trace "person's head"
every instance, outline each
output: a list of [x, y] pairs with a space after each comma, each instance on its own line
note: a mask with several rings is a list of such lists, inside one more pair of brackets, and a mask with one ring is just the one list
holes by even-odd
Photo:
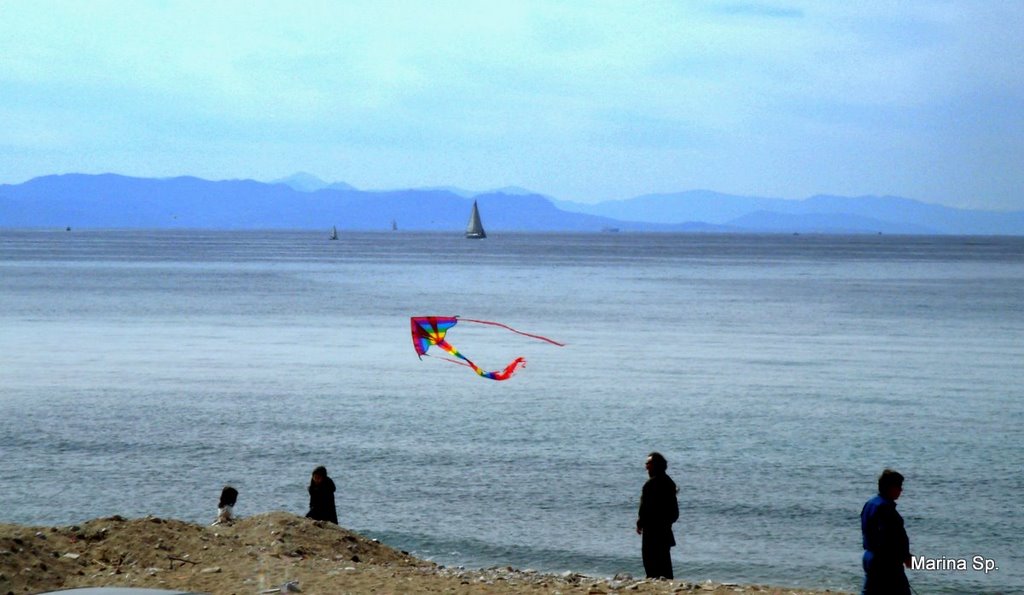
[[884, 469], [878, 479], [878, 492], [882, 496], [895, 501], [899, 497], [902, 492], [904, 477], [896, 471], [889, 469]]
[[237, 503], [238, 491], [234, 488], [230, 486], [225, 486], [222, 490], [218, 507], [233, 506]]
[[324, 480], [327, 476], [327, 469], [323, 466], [318, 466], [313, 470], [312, 475], [312, 482], [317, 484]]
[[646, 461], [645, 466], [650, 476], [652, 477], [665, 474], [667, 469], [668, 463], [664, 456], [660, 453], [655, 451], [649, 454]]

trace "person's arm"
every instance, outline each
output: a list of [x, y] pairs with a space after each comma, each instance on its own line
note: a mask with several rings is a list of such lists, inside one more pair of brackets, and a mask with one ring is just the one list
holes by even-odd
[[644, 520], [648, 513], [647, 509], [648, 503], [647, 504], [648, 496], [648, 484], [645, 484], [642, 490], [638, 512], [638, 516], [636, 526], [636, 532], [641, 535], [643, 534]]
[[876, 532], [877, 537], [874, 545], [878, 548], [876, 554], [880, 555], [889, 560], [895, 561], [897, 560], [905, 564], [909, 564], [910, 558], [909, 543], [902, 518], [896, 510], [895, 506], [889, 504], [880, 508], [876, 514]]

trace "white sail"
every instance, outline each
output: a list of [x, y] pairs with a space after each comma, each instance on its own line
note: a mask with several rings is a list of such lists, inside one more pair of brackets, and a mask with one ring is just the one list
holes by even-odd
[[486, 234], [482, 225], [476, 200], [474, 202], [470, 217], [465, 234], [466, 238], [475, 239], [481, 239], [486, 238]]
[[338, 239], [338, 235], [337, 230], [335, 225], [333, 228], [332, 226], [332, 231], [329, 239], [332, 240], [336, 240]]

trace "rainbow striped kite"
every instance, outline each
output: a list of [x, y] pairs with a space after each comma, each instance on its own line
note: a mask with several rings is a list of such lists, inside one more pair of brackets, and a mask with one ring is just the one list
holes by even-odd
[[522, 332], [500, 323], [487, 321], [460, 318], [455, 317], [424, 316], [410, 318], [413, 344], [420, 359], [427, 354], [430, 347], [435, 346], [443, 350], [457, 359], [441, 357], [447, 361], [469, 367], [482, 377], [500, 381], [508, 379], [521, 367], [525, 366], [526, 360], [522, 357], [516, 357], [504, 370], [489, 372], [484, 370], [463, 355], [453, 346], [445, 340], [446, 333], [460, 321], [496, 326], [501, 327], [518, 334], [545, 341], [558, 346], [565, 345], [542, 336]]

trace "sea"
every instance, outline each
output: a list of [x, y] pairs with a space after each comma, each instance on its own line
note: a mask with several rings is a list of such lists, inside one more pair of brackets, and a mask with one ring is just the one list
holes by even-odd
[[[678, 578], [858, 591], [862, 576], [859, 513], [885, 467], [907, 477], [899, 503], [914, 553], [932, 566], [907, 572], [916, 593], [1024, 593], [1024, 237], [495, 233], [484, 240], [467, 240], [457, 233], [344, 233], [331, 242], [326, 231], [0, 230], [0, 523], [64, 526], [113, 515], [213, 522], [222, 486], [240, 490], [236, 513], [307, 512], [310, 472], [323, 464], [336, 484], [340, 524], [439, 564], [475, 568], [510, 566], [544, 572], [643, 576], [636, 513], [647, 454], [659, 450], [680, 490], [674, 566]], [[417, 357], [410, 335], [411, 316], [461, 316], [446, 340], [481, 367], [494, 371], [523, 356], [528, 365], [507, 381], [495, 382], [438, 357]], [[566, 344], [562, 347], [469, 319], [493, 321]]]

